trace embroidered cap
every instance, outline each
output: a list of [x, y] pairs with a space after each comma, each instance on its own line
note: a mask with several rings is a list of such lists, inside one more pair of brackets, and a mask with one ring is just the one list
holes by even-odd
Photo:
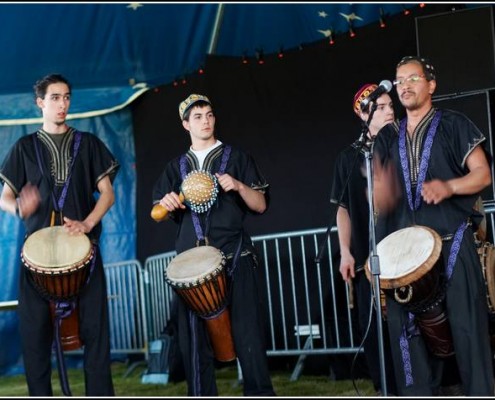
[[198, 94], [191, 94], [190, 96], [180, 103], [179, 107], [179, 111], [180, 119], [183, 120], [184, 115], [193, 105], [199, 101], [203, 101], [211, 105], [210, 101], [206, 96]]
[[435, 69], [434, 67], [429, 60], [423, 57], [415, 56], [405, 56], [398, 63], [396, 68], [398, 68], [403, 65], [413, 62], [415, 62], [419, 63], [422, 67], [424, 71], [426, 78], [428, 81], [437, 79], [436, 78], [435, 73]]
[[357, 92], [354, 97], [353, 105], [354, 111], [359, 117], [361, 110], [361, 104], [364, 99], [368, 97], [371, 93], [378, 88], [378, 84], [372, 84], [368, 83], [368, 84], [363, 85]]

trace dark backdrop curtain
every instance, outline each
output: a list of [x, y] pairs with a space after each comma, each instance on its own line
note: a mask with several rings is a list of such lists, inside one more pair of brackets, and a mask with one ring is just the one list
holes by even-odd
[[[336, 154], [360, 136], [360, 124], [352, 109], [353, 95], [363, 83], [394, 79], [396, 64], [404, 55], [416, 55], [415, 17], [422, 11], [419, 9], [407, 16], [401, 14], [388, 21], [385, 30], [373, 25], [357, 31], [354, 39], [345, 34], [335, 37], [335, 45], [330, 45], [327, 40], [285, 52], [282, 60], [275, 55], [265, 55], [265, 64], [259, 65], [254, 57], [244, 65], [239, 57], [208, 56], [204, 74], [185, 77], [187, 81], [158, 87], [144, 94], [132, 104], [138, 177], [137, 215], [138, 239], [138, 258], [143, 262], [146, 257], [174, 249], [175, 225], [171, 220], [157, 223], [150, 218], [152, 187], [168, 160], [186, 151], [190, 143], [187, 133], [183, 130], [178, 114], [178, 104], [191, 93], [200, 93], [208, 95], [216, 110], [218, 137], [223, 141], [239, 146], [253, 154], [271, 186], [271, 207], [263, 216], [249, 217], [246, 224], [252, 235], [264, 234], [326, 226], [334, 219], [329, 200], [333, 164]], [[430, 13], [447, 11], [447, 6], [427, 7]], [[396, 103], [396, 111], [400, 117], [402, 110], [393, 90], [391, 94]]]

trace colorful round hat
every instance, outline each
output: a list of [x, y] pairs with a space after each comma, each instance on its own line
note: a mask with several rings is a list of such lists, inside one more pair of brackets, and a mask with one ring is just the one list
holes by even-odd
[[359, 117], [361, 110], [361, 104], [363, 100], [369, 96], [372, 92], [378, 88], [378, 84], [373, 84], [367, 83], [360, 88], [355, 95], [354, 98], [353, 105], [354, 111]]

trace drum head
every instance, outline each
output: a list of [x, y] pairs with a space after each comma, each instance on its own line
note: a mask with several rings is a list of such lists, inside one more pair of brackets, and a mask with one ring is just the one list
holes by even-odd
[[377, 253], [379, 258], [380, 272], [380, 282], [383, 288], [389, 289], [406, 285], [416, 280], [421, 277], [433, 267], [440, 256], [442, 247], [441, 237], [433, 230], [424, 226], [415, 226], [404, 228], [392, 233], [380, 241], [377, 246]]
[[214, 272], [225, 265], [225, 255], [218, 249], [211, 246], [200, 246], [185, 251], [177, 255], [169, 264], [166, 270], [166, 276], [170, 283], [178, 285], [203, 281], [207, 276], [215, 276]]
[[76, 266], [82, 266], [91, 254], [91, 244], [89, 239], [85, 234], [75, 235], [69, 235], [62, 226], [53, 226], [36, 231], [27, 238], [22, 249], [22, 255], [23, 259], [28, 266], [35, 269], [44, 270], [48, 272], [58, 272]]

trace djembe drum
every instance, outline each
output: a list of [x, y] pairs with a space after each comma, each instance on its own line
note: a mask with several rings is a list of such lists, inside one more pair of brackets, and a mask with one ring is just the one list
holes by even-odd
[[[380, 286], [385, 294], [404, 306], [407, 310], [415, 315], [418, 325], [428, 347], [433, 354], [440, 357], [447, 357], [454, 354], [453, 343], [450, 327], [445, 308], [445, 283], [443, 258], [441, 257], [442, 243], [441, 237], [433, 230], [425, 226], [416, 226], [404, 228], [390, 234], [378, 243], [377, 252], [380, 262]], [[365, 270], [368, 278], [372, 282], [371, 273], [368, 259]]]
[[[207, 211], [216, 200], [218, 193], [218, 185], [217, 178], [208, 172], [201, 170], [194, 170], [185, 176], [180, 188], [179, 198], [181, 202], [183, 202], [192, 210], [198, 213], [203, 213]], [[151, 212], [151, 217], [156, 221], [161, 221], [167, 218], [168, 210], [159, 204], [155, 204]]]
[[165, 280], [184, 301], [189, 308], [197, 315], [205, 320], [208, 333], [216, 359], [225, 362], [230, 361], [236, 358], [231, 330], [230, 317], [226, 302], [227, 285], [224, 267], [226, 260], [225, 255], [219, 250], [211, 246], [200, 246], [185, 251], [177, 255], [169, 264], [165, 271]]
[[[65, 302], [75, 300], [88, 278], [89, 270], [88, 266], [94, 255], [94, 250], [88, 237], [84, 234], [76, 235], [69, 235], [62, 226], [54, 226], [41, 229], [30, 235], [26, 240], [22, 249], [21, 256], [24, 266], [28, 268], [33, 278], [35, 285], [42, 296], [49, 300], [53, 320], [55, 318], [55, 302]], [[61, 320], [60, 333], [61, 346], [65, 350], [73, 350], [83, 346], [79, 337], [79, 329], [78, 310], [77, 305], [69, 316]]]

